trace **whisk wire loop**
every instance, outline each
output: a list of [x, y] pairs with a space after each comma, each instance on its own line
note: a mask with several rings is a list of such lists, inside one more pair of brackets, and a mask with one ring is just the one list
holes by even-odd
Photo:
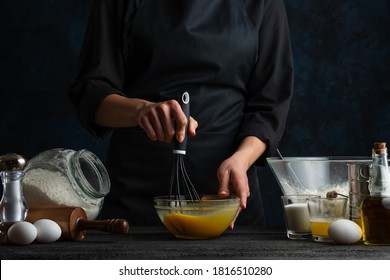
[[172, 174], [170, 182], [170, 190], [169, 194], [171, 200], [200, 200], [200, 197], [195, 188], [191, 180], [185, 167], [183, 155], [174, 155], [174, 162], [172, 170]]

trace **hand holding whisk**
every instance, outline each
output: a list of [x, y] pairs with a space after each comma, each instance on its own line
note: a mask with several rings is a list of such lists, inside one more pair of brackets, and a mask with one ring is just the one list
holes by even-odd
[[187, 141], [188, 137], [187, 136], [188, 126], [190, 118], [190, 97], [188, 92], [184, 92], [180, 97], [178, 101], [187, 119], [187, 123], [185, 131], [185, 135], [184, 140], [180, 143], [175, 138], [173, 151], [174, 159], [170, 183], [170, 189], [169, 194], [170, 200], [182, 200], [186, 199], [193, 200], [201, 200], [194, 186], [189, 177], [185, 167], [184, 160], [184, 156], [186, 155]]

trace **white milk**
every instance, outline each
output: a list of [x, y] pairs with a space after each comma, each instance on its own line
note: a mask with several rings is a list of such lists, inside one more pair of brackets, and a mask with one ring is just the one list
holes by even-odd
[[284, 206], [288, 227], [289, 230], [295, 232], [299, 233], [300, 232], [309, 232], [311, 231], [309, 214], [308, 210], [307, 203], [292, 203], [294, 204], [289, 204]]

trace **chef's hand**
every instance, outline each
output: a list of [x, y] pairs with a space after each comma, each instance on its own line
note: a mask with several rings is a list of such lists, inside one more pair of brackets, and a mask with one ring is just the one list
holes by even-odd
[[144, 129], [151, 140], [171, 143], [174, 136], [180, 142], [184, 141], [184, 136], [188, 131], [188, 135], [195, 136], [198, 123], [191, 117], [190, 121], [187, 132], [185, 128], [187, 123], [187, 119], [178, 102], [174, 100], [156, 103], [141, 99], [135, 98], [129, 98], [114, 92], [105, 97], [95, 114], [95, 123], [102, 126], [111, 128], [130, 127], [139, 126]]
[[237, 195], [240, 199], [240, 208], [229, 228], [234, 229], [234, 224], [241, 210], [246, 208], [247, 203], [247, 199], [250, 195], [250, 191], [248, 181], [247, 172], [251, 165], [263, 154], [266, 149], [266, 144], [254, 136], [249, 136], [244, 138], [236, 152], [230, 157], [224, 161], [222, 163], [219, 167], [217, 172], [217, 176], [220, 184], [218, 193], [221, 198], [231, 195]]
[[217, 174], [218, 179], [220, 184], [218, 195], [222, 198], [226, 197], [230, 195], [237, 195], [240, 199], [240, 206], [236, 216], [230, 226], [231, 230], [234, 228], [234, 224], [241, 210], [246, 208], [247, 199], [250, 195], [247, 173], [247, 167], [244, 160], [238, 155], [234, 154], [234, 155], [222, 162], [218, 169]]
[[179, 143], [185, 139], [185, 133], [187, 133], [191, 136], [195, 136], [198, 125], [197, 121], [190, 117], [190, 121], [187, 132], [185, 131], [187, 123], [187, 119], [179, 103], [175, 100], [166, 101], [157, 103], [149, 102], [143, 108], [140, 112], [138, 120], [140, 127], [144, 129], [150, 139], [163, 142], [172, 143], [173, 137], [175, 137]]

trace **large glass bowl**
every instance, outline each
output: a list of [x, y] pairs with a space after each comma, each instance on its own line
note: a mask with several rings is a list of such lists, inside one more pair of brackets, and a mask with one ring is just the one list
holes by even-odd
[[[282, 158], [276, 157], [267, 158], [267, 162], [279, 185], [284, 195], [305, 194], [310, 194], [326, 196], [327, 192], [332, 191], [348, 196], [350, 191], [350, 179], [354, 179], [349, 172], [356, 170], [356, 166], [369, 166], [372, 161], [370, 157], [354, 157], [286, 157]], [[362, 178], [368, 181], [370, 178]], [[366, 173], [365, 177], [370, 177]]]
[[215, 195], [204, 195], [201, 200], [181, 199], [172, 199], [168, 196], [162, 196], [154, 198], [154, 206], [160, 219], [167, 229], [176, 237], [182, 239], [208, 239], [220, 236], [229, 226], [235, 217], [239, 207], [239, 198], [235, 197], [230, 197], [222, 199]]

